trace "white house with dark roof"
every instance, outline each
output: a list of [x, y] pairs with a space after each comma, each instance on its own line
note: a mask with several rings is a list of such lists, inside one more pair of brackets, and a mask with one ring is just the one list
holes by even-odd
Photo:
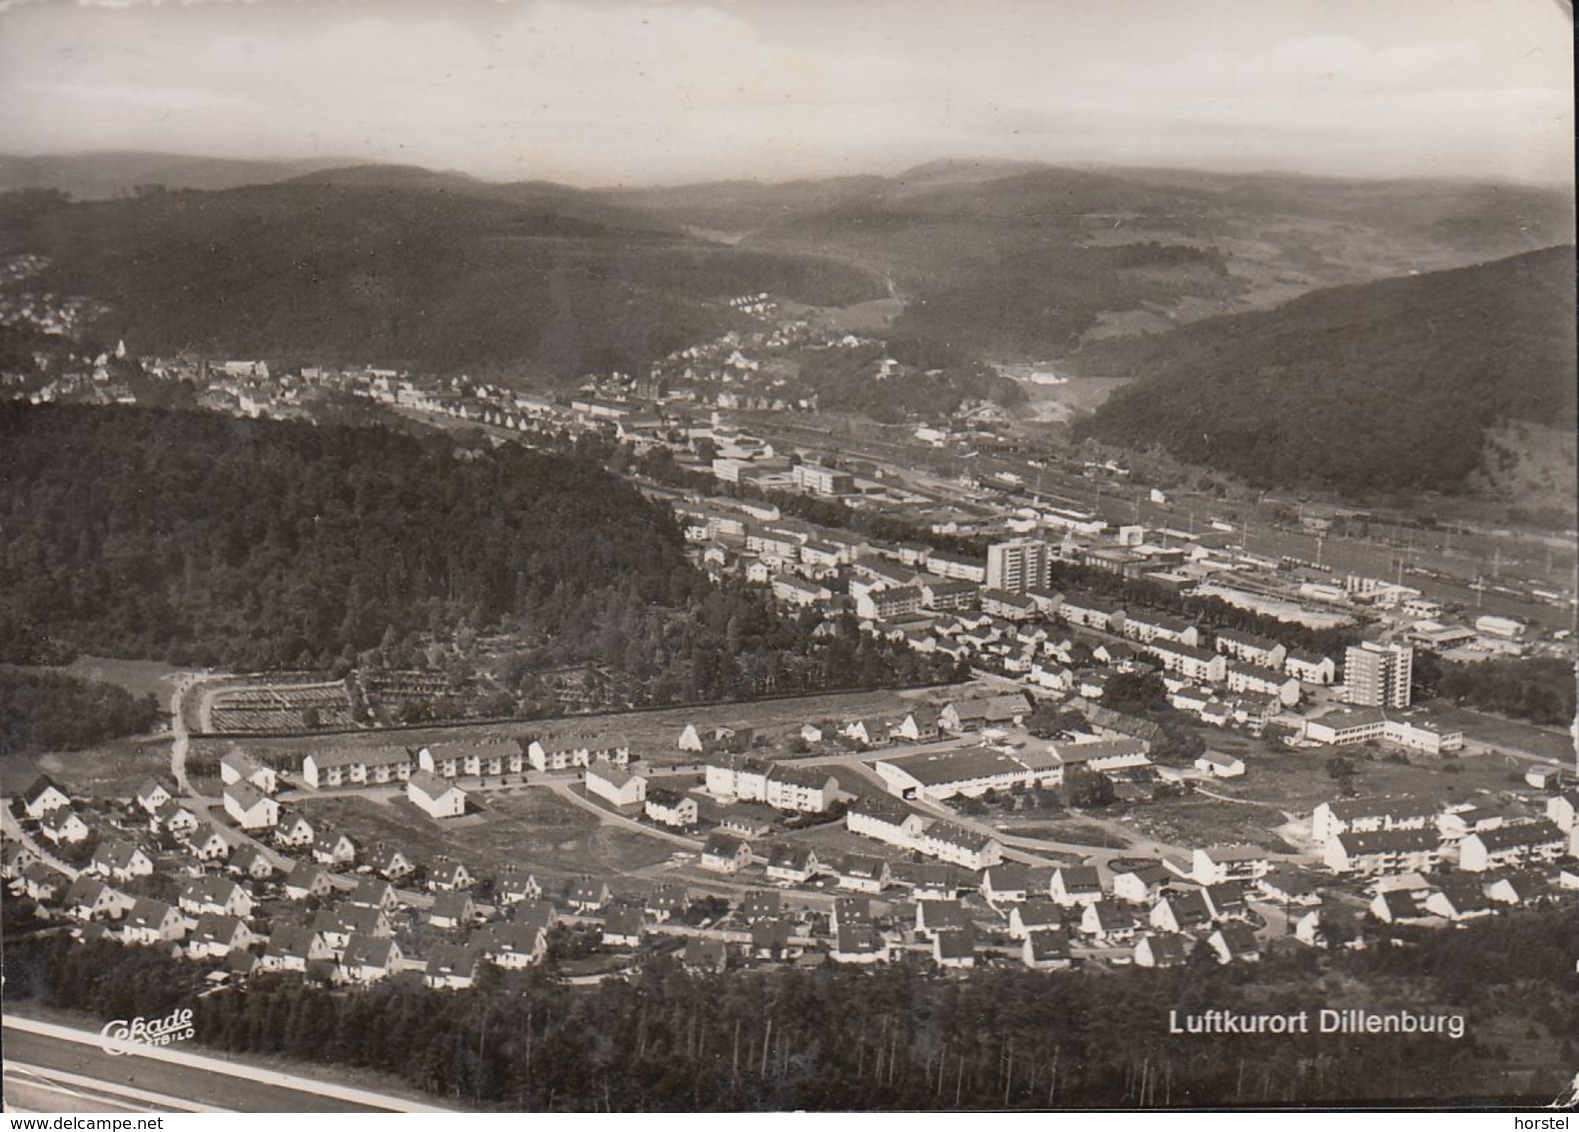
[[1330, 686], [1335, 682], [1337, 666], [1332, 658], [1318, 654], [1290, 649], [1282, 665], [1284, 671], [1302, 682], [1322, 686]]
[[231, 845], [218, 828], [210, 823], [205, 823], [188, 838], [187, 846], [195, 858], [204, 862], [221, 861], [227, 859], [231, 852]]
[[824, 871], [814, 848], [795, 844], [782, 844], [769, 847], [766, 856], [766, 874], [769, 879], [789, 883], [805, 883], [818, 873]]
[[429, 868], [427, 876], [427, 886], [433, 891], [446, 891], [470, 888], [475, 881], [465, 863], [451, 859], [440, 859]]
[[644, 803], [644, 813], [652, 821], [671, 828], [684, 829], [695, 825], [699, 818], [699, 806], [696, 798], [669, 789], [649, 786]]
[[223, 959], [233, 951], [244, 950], [252, 946], [257, 938], [244, 920], [236, 916], [213, 913], [201, 915], [185, 939], [186, 953], [190, 959]]
[[1002, 859], [1002, 845], [997, 839], [940, 819], [928, 826], [916, 841], [915, 848], [923, 854], [973, 870], [980, 870], [1000, 863]]
[[1349, 832], [1337, 834], [1325, 843], [1324, 862], [1332, 872], [1341, 874], [1380, 875], [1431, 871], [1441, 859], [1441, 840], [1433, 827], [1383, 829], [1367, 832]]
[[327, 894], [332, 887], [328, 874], [320, 867], [309, 861], [299, 861], [291, 870], [284, 884], [284, 890], [287, 898], [294, 900], [304, 900], [310, 897], [321, 897]]
[[176, 908], [164, 902], [141, 896], [127, 914], [120, 928], [121, 941], [129, 944], [150, 945], [165, 942], [178, 942], [184, 938], [186, 930], [185, 919]]
[[1245, 774], [1246, 768], [1242, 759], [1237, 756], [1207, 748], [1194, 762], [1195, 768], [1215, 778], [1241, 777]]
[[1270, 858], [1265, 850], [1255, 846], [1241, 844], [1237, 845], [1218, 845], [1194, 849], [1190, 876], [1201, 885], [1219, 884], [1232, 881], [1251, 881], [1265, 875], [1271, 868]]
[[407, 798], [432, 819], [463, 816], [466, 809], [467, 793], [452, 781], [441, 777], [427, 770], [418, 770], [410, 776], [406, 784]]
[[140, 806], [150, 815], [172, 800], [172, 795], [165, 785], [156, 779], [151, 778], [144, 781], [137, 791], [135, 799]]
[[353, 934], [348, 940], [340, 959], [340, 967], [348, 981], [361, 984], [370, 984], [381, 980], [395, 973], [400, 967], [404, 957], [397, 941], [392, 938]]
[[317, 833], [313, 826], [302, 814], [296, 813], [287, 816], [284, 822], [275, 827], [273, 836], [277, 844], [286, 848], [304, 848], [312, 845]]
[[701, 854], [700, 863], [702, 868], [712, 871], [730, 874], [737, 873], [749, 863], [751, 856], [750, 845], [743, 839], [726, 834], [715, 832], [708, 837]]
[[1553, 822], [1538, 820], [1469, 833], [1461, 843], [1459, 851], [1459, 867], [1465, 871], [1482, 872], [1492, 869], [1524, 867], [1533, 864], [1553, 862], [1563, 855], [1567, 847], [1568, 837]]
[[824, 813], [840, 795], [837, 778], [824, 769], [802, 766], [775, 764], [767, 772], [765, 791], [765, 802], [778, 810], [805, 813]]
[[166, 801], [151, 812], [149, 820], [150, 831], [155, 833], [167, 832], [178, 838], [187, 838], [195, 832], [203, 820], [194, 807], [180, 800], [172, 799]]
[[247, 781], [239, 780], [223, 787], [225, 812], [244, 830], [270, 829], [278, 824], [278, 802]]
[[200, 877], [190, 879], [181, 888], [177, 903], [181, 911], [192, 917], [210, 913], [247, 918], [252, 914], [255, 902], [250, 893], [232, 880], [216, 874], [205, 874]]
[[1442, 806], [1435, 802], [1418, 799], [1379, 796], [1338, 800], [1319, 804], [1312, 813], [1312, 840], [1320, 846], [1339, 834], [1349, 832], [1364, 833], [1382, 830], [1414, 829], [1421, 830], [1434, 825]]
[[842, 859], [838, 868], [838, 885], [841, 890], [873, 894], [879, 894], [892, 884], [892, 872], [888, 861], [881, 857], [858, 854], [848, 854]]
[[55, 807], [44, 812], [38, 819], [40, 833], [53, 844], [77, 844], [87, 840], [91, 831], [81, 817], [70, 807]]
[[1055, 869], [1049, 880], [1048, 896], [1062, 908], [1093, 903], [1104, 897], [1098, 870], [1093, 866], [1065, 866]]
[[86, 871], [120, 881], [127, 881], [140, 877], [152, 875], [154, 868], [152, 859], [143, 849], [132, 842], [120, 839], [108, 839], [100, 842], [94, 851]]
[[400, 747], [345, 749], [309, 753], [302, 762], [302, 778], [313, 789], [334, 788], [356, 785], [384, 784], [407, 780], [413, 769], [412, 753]]
[[314, 838], [311, 851], [313, 860], [325, 866], [336, 867], [354, 864], [356, 853], [354, 842], [345, 834], [327, 830], [320, 830]]
[[222, 784], [227, 786], [237, 782], [247, 782], [265, 794], [273, 794], [278, 790], [277, 775], [274, 768], [262, 762], [250, 753], [239, 749], [232, 749], [220, 760], [220, 772]]
[[646, 776], [599, 758], [588, 764], [585, 774], [585, 787], [588, 794], [603, 799], [616, 808], [636, 808], [644, 805], [648, 783]]
[[846, 828], [851, 832], [886, 843], [906, 848], [914, 847], [925, 827], [925, 818], [892, 798], [873, 795], [858, 798], [846, 813]]
[[112, 887], [97, 877], [85, 873], [78, 876], [67, 889], [63, 901], [66, 914], [81, 921], [100, 920], [117, 920], [123, 917], [132, 909], [136, 902], [135, 898]]

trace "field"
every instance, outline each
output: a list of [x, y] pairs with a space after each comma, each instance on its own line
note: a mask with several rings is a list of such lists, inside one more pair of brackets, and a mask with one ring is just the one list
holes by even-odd
[[80, 751], [9, 757], [0, 761], [0, 788], [7, 798], [17, 797], [40, 774], [47, 774], [77, 794], [129, 798], [150, 775], [169, 779], [170, 745], [168, 737], [122, 738]]
[[311, 822], [322, 822], [347, 834], [361, 848], [381, 842], [400, 845], [416, 863], [429, 864], [445, 856], [461, 861], [480, 876], [499, 876], [509, 864], [531, 869], [547, 885], [584, 873], [607, 876], [629, 876], [631, 871], [659, 864], [670, 857], [671, 847], [640, 835], [601, 825], [593, 816], [561, 800], [545, 789], [531, 789], [508, 794], [496, 793], [482, 799], [483, 812], [439, 824], [420, 812], [401, 795], [385, 800], [364, 796], [311, 799], [298, 804]]
[[1132, 812], [1131, 819], [1134, 828], [1158, 840], [1183, 846], [1200, 847], [1221, 843], [1249, 842], [1274, 851], [1292, 851], [1302, 847], [1287, 843], [1274, 830], [1287, 822], [1283, 814], [1269, 806], [1231, 802], [1198, 796], [1185, 799], [1172, 799], [1153, 802]]
[[151, 694], [166, 708], [173, 688], [174, 679], [187, 671], [156, 662], [81, 656], [65, 667], [41, 670], [60, 672], [67, 675], [111, 684], [122, 688], [135, 697]]

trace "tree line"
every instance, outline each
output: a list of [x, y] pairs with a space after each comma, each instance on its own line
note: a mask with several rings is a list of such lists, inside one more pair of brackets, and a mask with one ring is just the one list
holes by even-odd
[[[103, 1018], [158, 1014], [193, 1005], [200, 1042], [211, 1048], [382, 1070], [453, 1101], [502, 1110], [762, 1110], [1115, 1108], [1493, 1100], [1545, 1104], [1571, 1079], [1579, 1027], [1579, 998], [1570, 976], [1579, 923], [1560, 910], [1514, 913], [1458, 931], [1424, 932], [1406, 946], [1326, 953], [1278, 948], [1258, 965], [1221, 966], [1202, 948], [1181, 968], [1102, 975], [979, 969], [963, 979], [939, 979], [910, 961], [870, 971], [733, 969], [722, 974], [691, 975], [666, 954], [648, 953], [633, 975], [591, 987], [566, 987], [549, 969], [513, 975], [489, 969], [469, 992], [432, 992], [401, 978], [360, 991], [331, 993], [282, 975], [193, 1001], [211, 965], [172, 960], [154, 950], [33, 938], [11, 941], [4, 954], [7, 994]], [[1211, 1009], [1280, 1012], [1325, 1007], [1465, 1013], [1466, 1037], [1175, 1035], [1168, 1016]]]

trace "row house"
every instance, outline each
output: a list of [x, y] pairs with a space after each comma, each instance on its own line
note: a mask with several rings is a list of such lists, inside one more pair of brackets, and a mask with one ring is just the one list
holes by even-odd
[[1459, 867], [1465, 871], [1480, 872], [1501, 868], [1518, 868], [1551, 862], [1562, 856], [1567, 848], [1568, 836], [1551, 821], [1538, 820], [1470, 833], [1460, 845]]
[[361, 750], [336, 750], [309, 753], [302, 761], [302, 777], [309, 787], [316, 789], [334, 788], [357, 785], [373, 785], [407, 781], [413, 769], [412, 753], [399, 746]]
[[946, 821], [936, 821], [925, 829], [914, 845], [923, 854], [973, 870], [980, 870], [1002, 862], [1002, 845], [994, 838]]
[[1290, 650], [1282, 665], [1283, 671], [1304, 683], [1322, 686], [1331, 686], [1336, 680], [1336, 663], [1329, 657], [1299, 650]]
[[926, 567], [928, 571], [943, 578], [968, 582], [980, 586], [986, 583], [987, 566], [985, 559], [976, 559], [940, 551], [933, 551], [927, 556]]
[[1159, 641], [1198, 647], [1200, 643], [1200, 630], [1192, 623], [1183, 619], [1167, 615], [1142, 611], [1126, 611], [1121, 631], [1123, 635], [1144, 645]]
[[825, 813], [840, 795], [837, 779], [826, 770], [805, 766], [773, 765], [767, 773], [765, 801], [777, 810], [806, 813]]
[[858, 593], [852, 588], [857, 616], [866, 621], [880, 621], [919, 612], [922, 608], [922, 592], [918, 586], [903, 586], [865, 589]]
[[519, 741], [515, 739], [481, 743], [469, 742], [434, 743], [423, 747], [416, 752], [415, 761], [418, 768], [448, 779], [489, 775], [520, 774], [525, 769], [526, 755]]
[[913, 847], [925, 827], [925, 818], [893, 799], [876, 795], [860, 797], [846, 813], [846, 828], [851, 832], [886, 843], [906, 848]]
[[1026, 595], [994, 589], [981, 590], [980, 601], [980, 608], [985, 613], [1014, 622], [1022, 622], [1030, 620], [1038, 615], [1036, 603]]
[[1085, 596], [1066, 594], [1058, 608], [1058, 614], [1068, 625], [1121, 634], [1127, 617], [1125, 610], [1120, 607]]
[[1215, 643], [1216, 651], [1243, 663], [1265, 668], [1282, 670], [1288, 655], [1288, 650], [1279, 642], [1253, 634], [1230, 629], [1217, 631]]
[[772, 593], [776, 601], [803, 608], [825, 605], [832, 600], [832, 591], [825, 585], [789, 574], [780, 573], [773, 576], [771, 582]]
[[1234, 693], [1244, 693], [1274, 696], [1286, 707], [1293, 707], [1298, 704], [1301, 696], [1301, 688], [1298, 680], [1278, 669], [1266, 668], [1249, 664], [1235, 662], [1228, 664], [1226, 678], [1228, 690]]
[[1213, 684], [1222, 684], [1227, 677], [1227, 660], [1223, 655], [1190, 646], [1169, 641], [1155, 641], [1147, 646], [1149, 652], [1163, 664], [1165, 671], [1194, 682]]
[[974, 608], [980, 592], [976, 586], [968, 582], [926, 575], [918, 582], [923, 608], [930, 610], [960, 610]]
[[630, 741], [622, 735], [589, 733], [579, 735], [541, 738], [533, 740], [528, 750], [531, 765], [538, 771], [569, 769], [575, 767], [586, 768], [593, 760], [601, 759], [618, 766], [627, 766], [631, 760]]
[[1349, 832], [1361, 833], [1397, 829], [1422, 830], [1435, 825], [1440, 808], [1436, 803], [1405, 797], [1378, 796], [1352, 799], [1344, 799], [1321, 803], [1314, 809], [1312, 817], [1312, 840], [1320, 846], [1339, 834]]
[[1431, 871], [1441, 859], [1440, 837], [1434, 827], [1427, 829], [1400, 829], [1339, 833], [1326, 842], [1324, 861], [1331, 872], [1342, 874], [1355, 873], [1368, 876]]
[[707, 792], [715, 797], [747, 802], [766, 802], [769, 765], [761, 760], [742, 755], [722, 754], [708, 759], [705, 770], [705, 783]]
[[1217, 845], [1194, 850], [1190, 875], [1199, 885], [1208, 885], [1257, 880], [1271, 870], [1271, 861], [1266, 851], [1251, 845]]

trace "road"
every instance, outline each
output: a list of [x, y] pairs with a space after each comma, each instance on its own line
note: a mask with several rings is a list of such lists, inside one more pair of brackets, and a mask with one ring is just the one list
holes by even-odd
[[102, 1050], [97, 1033], [46, 1023], [8, 1017], [4, 1023], [6, 1104], [11, 1108], [14, 1088], [27, 1105], [51, 1105], [38, 1111], [70, 1111], [103, 1100], [114, 1107], [142, 1111], [315, 1112], [446, 1111], [414, 1100], [300, 1077], [220, 1057], [200, 1055], [176, 1047], [136, 1048], [121, 1057]]

